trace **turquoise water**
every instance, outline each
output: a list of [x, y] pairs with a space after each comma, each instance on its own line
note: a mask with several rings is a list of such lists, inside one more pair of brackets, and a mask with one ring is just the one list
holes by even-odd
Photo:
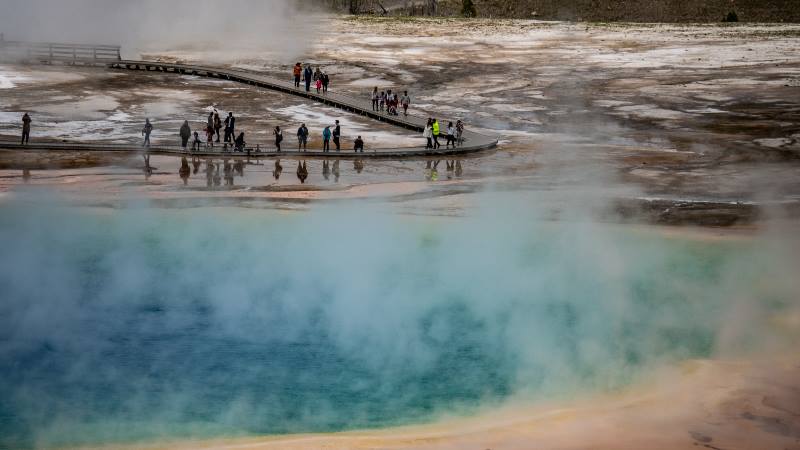
[[741, 264], [759, 258], [759, 249], [750, 242], [705, 243], [585, 223], [571, 225], [541, 222], [522, 214], [454, 219], [398, 216], [354, 207], [299, 213], [220, 208], [165, 210], [134, 207], [122, 210], [64, 209], [52, 204], [9, 204], [0, 208], [0, 447], [9, 448], [136, 441], [153, 439], [331, 431], [422, 422], [442, 413], [462, 414], [515, 397], [533, 402], [619, 388], [659, 364], [714, 354], [735, 292], [779, 310], [782, 300], [763, 296], [753, 287], [769, 268], [766, 264]]

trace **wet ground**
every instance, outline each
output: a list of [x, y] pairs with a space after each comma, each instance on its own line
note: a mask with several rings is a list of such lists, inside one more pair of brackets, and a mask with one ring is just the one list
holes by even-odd
[[[199, 161], [186, 183], [178, 176], [179, 158], [152, 157], [153, 173], [146, 177], [140, 156], [0, 154], [0, 190], [12, 191], [25, 182], [22, 168], [32, 169], [27, 183], [81, 192], [90, 180], [93, 192], [161, 198], [237, 197], [321, 199], [345, 197], [386, 197], [410, 202], [412, 210], [439, 207], [459, 210], [469, 205], [469, 193], [483, 189], [534, 190], [545, 196], [589, 190], [599, 198], [620, 200], [631, 214], [688, 206], [693, 212], [683, 218], [690, 223], [707, 213], [712, 216], [724, 208], [729, 219], [752, 220], [754, 203], [796, 210], [800, 189], [800, 27], [785, 25], [695, 26], [651, 25], [596, 25], [509, 21], [430, 20], [334, 19], [324, 21], [325, 32], [301, 59], [323, 67], [332, 77], [332, 88], [353, 95], [367, 96], [372, 87], [411, 91], [415, 110], [462, 119], [473, 129], [494, 132], [504, 136], [499, 150], [457, 161], [340, 161], [337, 178], [332, 162], [307, 161], [309, 176], [302, 184], [296, 175], [298, 160], [283, 160], [280, 178], [275, 179], [275, 160], [229, 162], [231, 176], [225, 177], [225, 162], [219, 159], [220, 185], [207, 175], [207, 161]], [[144, 116], [155, 121], [154, 141], [174, 139], [181, 121], [188, 118], [196, 129], [203, 124], [209, 107], [234, 111], [249, 140], [268, 142], [273, 125], [283, 124], [289, 146], [298, 123], [305, 120], [315, 138], [323, 126], [341, 118], [346, 142], [353, 134], [364, 134], [368, 146], [390, 142], [401, 147], [419, 145], [420, 137], [402, 130], [285, 95], [222, 81], [175, 75], [109, 72], [103, 69], [63, 67], [1, 66], [0, 136], [14, 138], [22, 110], [34, 116], [34, 139], [137, 142]], [[286, 77], [294, 60], [266, 61], [257, 53], [216, 62]], [[220, 56], [209, 51], [164, 51], [142, 56], [183, 61], [204, 61]], [[722, 226], [738, 220], [710, 220]], [[42, 167], [63, 167], [42, 172]]]

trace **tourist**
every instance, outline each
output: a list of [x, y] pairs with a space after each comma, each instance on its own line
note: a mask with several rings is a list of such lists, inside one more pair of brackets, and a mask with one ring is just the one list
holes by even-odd
[[32, 120], [28, 113], [24, 113], [22, 119], [23, 125], [21, 145], [27, 145], [29, 141], [31, 125]]
[[302, 75], [303, 70], [300, 62], [297, 62], [293, 69], [294, 80], [294, 84], [295, 88], [300, 88], [301, 75]]
[[306, 92], [310, 92], [310, 88], [312, 81], [313, 76], [313, 72], [310, 65], [308, 65], [305, 69], [304, 74], [305, 90]]
[[380, 95], [377, 87], [375, 87], [371, 94], [372, 110], [374, 111], [378, 111], [379, 105], [379, 101]]
[[329, 85], [330, 81], [330, 78], [327, 73], [323, 71], [322, 74], [322, 80], [323, 94], [327, 94]]
[[409, 95], [407, 91], [404, 91], [404, 93], [401, 99], [402, 106], [404, 111], [404, 115], [408, 117], [408, 109], [410, 105], [411, 100]]
[[149, 118], [147, 118], [144, 126], [142, 130], [142, 134], [144, 137], [143, 147], [150, 147], [150, 136], [153, 129], [153, 127], [149, 120]]
[[428, 121], [426, 125], [423, 133], [423, 137], [425, 137], [427, 141], [426, 145], [426, 149], [431, 149], [433, 148], [432, 139], [433, 136], [432, 131], [432, 119], [428, 119]]
[[364, 141], [363, 141], [361, 136], [358, 136], [356, 140], [354, 142], [354, 150], [356, 153], [359, 152], [364, 152]]
[[243, 132], [242, 131], [238, 137], [237, 136], [234, 143], [235, 145], [234, 150], [239, 152], [243, 152], [246, 144], [245, 139], [245, 133]]
[[432, 124], [433, 144], [433, 148], [436, 149], [440, 148], [440, 144], [438, 140], [438, 138], [440, 134], [440, 126], [437, 119], [434, 118]]
[[461, 146], [463, 142], [464, 123], [460, 120], [457, 120], [456, 127], [456, 141], [459, 147], [460, 146]]
[[329, 152], [330, 148], [330, 141], [332, 133], [331, 134], [330, 127], [326, 127], [323, 131], [323, 152]]
[[200, 151], [201, 140], [200, 139], [199, 134], [196, 130], [193, 134], [194, 137], [192, 145], [191, 151], [196, 151], [194, 150]]
[[222, 122], [219, 116], [218, 110], [214, 110], [214, 127], [216, 138], [216, 142], [220, 144], [220, 130], [222, 127]]
[[186, 151], [188, 144], [188, 142], [191, 136], [191, 129], [189, 125], [188, 121], [184, 121], [183, 125], [181, 126], [179, 134], [181, 138], [182, 146], [183, 150]]
[[298, 129], [297, 133], [298, 141], [298, 150], [302, 149], [304, 152], [307, 148], [307, 142], [309, 135], [309, 131], [304, 122]]
[[319, 79], [318, 77], [315, 81], [315, 85], [318, 96], [321, 92], [322, 86], [322, 79], [321, 75]]
[[333, 136], [333, 140], [334, 144], [336, 147], [336, 151], [340, 151], [340, 146], [341, 128], [339, 124], [339, 120], [335, 120], [335, 127], [332, 134]]
[[449, 148], [450, 144], [452, 143], [454, 149], [456, 147], [455, 130], [454, 126], [452, 122], [449, 122], [447, 127], [446, 144], [446, 148]]
[[210, 111], [207, 120], [207, 129], [209, 129], [213, 130], [214, 124], [214, 118], [213, 111]]
[[232, 112], [230, 112], [224, 123], [225, 125], [225, 142], [230, 143], [234, 139], [235, 127], [235, 118]]
[[281, 143], [283, 139], [282, 130], [281, 132], [280, 126], [276, 126], [274, 129], [273, 133], [275, 136], [275, 144], [278, 152], [282, 151], [281, 150]]
[[379, 98], [379, 109], [381, 113], [382, 111], [383, 113], [386, 100], [386, 93], [383, 91], [381, 91]]
[[313, 75], [313, 80], [314, 82], [319, 81], [321, 82], [322, 80], [322, 74], [321, 70], [318, 65]]
[[213, 118], [210, 126], [207, 125], [205, 130], [206, 134], [206, 148], [213, 148], [214, 146], [214, 137]]

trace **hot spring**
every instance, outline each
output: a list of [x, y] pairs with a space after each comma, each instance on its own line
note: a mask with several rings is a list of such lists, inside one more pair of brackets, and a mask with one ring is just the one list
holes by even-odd
[[[486, 214], [456, 218], [399, 215], [370, 205], [323, 206], [304, 213], [238, 208], [159, 209], [140, 204], [120, 209], [64, 207], [51, 202], [8, 201], [0, 208], [0, 448], [15, 448], [331, 431], [392, 426], [432, 421], [444, 414], [466, 415], [513, 400], [534, 403], [620, 389], [663, 365], [724, 352], [754, 351], [773, 317], [788, 307], [787, 293], [769, 282], [782, 267], [769, 246], [755, 239], [706, 240], [586, 221], [550, 222], [512, 208], [489, 208]], [[746, 327], [741, 320], [742, 304], [748, 304]]]

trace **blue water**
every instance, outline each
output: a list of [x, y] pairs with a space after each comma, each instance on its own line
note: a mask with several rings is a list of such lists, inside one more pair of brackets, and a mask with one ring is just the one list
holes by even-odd
[[619, 388], [659, 364], [712, 354], [730, 293], [747, 288], [763, 269], [751, 266], [731, 278], [728, 273], [756, 251], [750, 244], [702, 243], [587, 224], [570, 227], [518, 216], [456, 219], [410, 218], [358, 208], [301, 213], [215, 208], [182, 211], [139, 208], [120, 210], [65, 209], [57, 206], [11, 204], [0, 207], [0, 445], [9, 448], [139, 441], [156, 439], [331, 431], [422, 422], [442, 413], [466, 413], [516, 396], [530, 401]]

